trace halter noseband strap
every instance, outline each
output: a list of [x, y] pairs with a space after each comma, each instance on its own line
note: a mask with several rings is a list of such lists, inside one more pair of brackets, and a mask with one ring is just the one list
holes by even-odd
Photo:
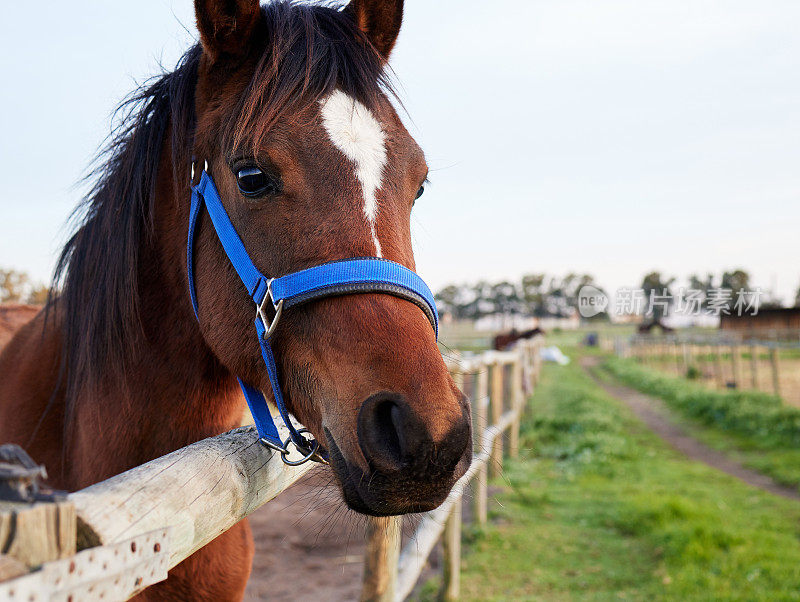
[[[197, 185], [192, 185], [190, 216], [187, 249], [187, 264], [190, 298], [197, 318], [198, 306], [194, 282], [193, 249], [196, 228], [201, 208], [205, 205], [222, 246], [256, 306], [255, 325], [259, 343], [276, 404], [290, 435], [285, 441], [281, 440], [263, 393], [242, 380], [238, 379], [256, 425], [261, 441], [268, 446], [281, 452], [285, 463], [295, 465], [311, 459], [326, 461], [318, 442], [303, 436], [307, 429], [297, 429], [292, 423], [285, 405], [278, 375], [278, 370], [270, 341], [283, 311], [297, 305], [332, 296], [365, 293], [384, 293], [405, 299], [420, 307], [431, 323], [438, 338], [438, 317], [432, 293], [425, 283], [416, 273], [397, 263], [379, 258], [355, 258], [326, 263], [277, 278], [267, 278], [254, 265], [223, 206], [218, 192], [210, 175], [204, 170]], [[302, 460], [292, 461], [288, 459], [290, 441], [303, 455]], [[267, 303], [271, 303], [274, 316], [270, 321], [267, 315]]]

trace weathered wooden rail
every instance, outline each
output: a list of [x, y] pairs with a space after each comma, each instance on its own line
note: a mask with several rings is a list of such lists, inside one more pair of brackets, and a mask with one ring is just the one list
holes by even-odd
[[[309, 463], [296, 467], [285, 466], [278, 454], [259, 444], [254, 427], [244, 427], [198, 442], [70, 495], [59, 504], [59, 517], [48, 521], [26, 517], [52, 504], [0, 503], [0, 550], [41, 548], [53, 552], [37, 555], [31, 563], [0, 555], [0, 576], [4, 567], [16, 566], [16, 575], [23, 570], [39, 569], [0, 583], [0, 600], [122, 600], [165, 578], [168, 570], [286, 489], [312, 467]], [[71, 548], [46, 542], [59, 539], [58, 526], [70, 521], [77, 525], [77, 537], [73, 534]], [[32, 527], [24, 532], [18, 528], [21, 520]]]
[[487, 523], [488, 499], [487, 477], [489, 473], [496, 475], [502, 471], [504, 444], [503, 436], [508, 430], [507, 451], [512, 458], [518, 454], [520, 421], [527, 397], [531, 394], [538, 378], [541, 362], [539, 354], [542, 336], [528, 341], [520, 341], [515, 351], [503, 352], [490, 351], [473, 358], [448, 360], [448, 366], [458, 385], [463, 389], [465, 376], [470, 376], [472, 381], [473, 429], [474, 453], [472, 465], [457, 483], [441, 506], [423, 516], [405, 547], [401, 549], [402, 517], [369, 519], [362, 601], [389, 602], [402, 601], [412, 592], [437, 542], [441, 539], [443, 546], [443, 574], [439, 599], [452, 600], [459, 598], [460, 579], [462, 506], [465, 489], [472, 483], [472, 518], [480, 525]]
[[[311, 463], [295, 467], [286, 466], [277, 454], [258, 443], [254, 427], [244, 427], [191, 445], [55, 501], [27, 502], [0, 502], [0, 601], [124, 600], [166, 577], [168, 570], [289, 487], [312, 467]], [[513, 352], [488, 352], [478, 357], [449, 361], [449, 367], [459, 385], [463, 387], [465, 375], [471, 375], [474, 391], [475, 456], [470, 468], [441, 507], [423, 517], [411, 546], [401, 551], [400, 518], [372, 519], [368, 527], [364, 598], [378, 600], [403, 599], [412, 589], [431, 551], [443, 532], [446, 555], [445, 567], [446, 599], [458, 596], [461, 514], [461, 498], [468, 483], [475, 479], [474, 512], [477, 521], [484, 524], [487, 514], [487, 470], [499, 471], [502, 465], [504, 432], [510, 430], [508, 450], [511, 455], [517, 452], [519, 425], [526, 390], [530, 393], [538, 371], [538, 341], [529, 341]]]

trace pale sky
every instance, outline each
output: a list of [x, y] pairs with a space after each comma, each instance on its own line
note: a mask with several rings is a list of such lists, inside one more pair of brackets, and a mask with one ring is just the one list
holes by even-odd
[[[392, 63], [409, 116], [409, 128], [427, 152], [433, 183], [415, 208], [414, 231], [419, 273], [436, 289], [451, 282], [518, 277], [525, 272], [590, 272], [606, 289], [638, 285], [644, 273], [655, 268], [675, 276], [744, 267], [764, 289], [774, 286], [785, 301], [794, 296], [800, 277], [800, 2], [788, 1], [509, 0], [406, 0], [406, 18]], [[38, 280], [46, 282], [66, 233], [65, 222], [81, 193], [74, 185], [107, 132], [111, 110], [134, 83], [157, 72], [157, 61], [171, 67], [195, 37], [191, 0], [140, 0], [135, 3], [98, 1], [45, 3], [32, 21], [27, 3], [7, 3], [0, 21], [0, 133], [0, 211], [0, 266], [29, 271]]]

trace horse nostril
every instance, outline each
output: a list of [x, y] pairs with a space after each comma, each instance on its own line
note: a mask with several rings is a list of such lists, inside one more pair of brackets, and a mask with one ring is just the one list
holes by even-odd
[[452, 472], [471, 448], [471, 427], [468, 407], [463, 410], [463, 419], [454, 424], [439, 442], [434, 442], [425, 423], [414, 411], [402, 395], [389, 392], [382, 392], [369, 397], [363, 404], [358, 415], [358, 440], [364, 456], [371, 469], [384, 473], [397, 473], [410, 470], [418, 477], [434, 478], [438, 475]]
[[425, 427], [416, 420], [407, 404], [401, 395], [384, 392], [372, 396], [365, 401], [360, 410], [358, 420], [358, 439], [365, 457], [372, 466], [383, 472], [392, 472], [400, 470], [415, 456], [424, 442], [426, 435]]

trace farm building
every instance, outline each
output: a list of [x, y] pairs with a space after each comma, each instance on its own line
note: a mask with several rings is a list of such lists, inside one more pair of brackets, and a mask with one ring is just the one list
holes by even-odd
[[778, 336], [791, 333], [795, 334], [800, 333], [800, 305], [799, 307], [762, 309], [756, 315], [721, 315], [720, 320], [720, 329], [734, 333], [739, 333], [743, 335]]

